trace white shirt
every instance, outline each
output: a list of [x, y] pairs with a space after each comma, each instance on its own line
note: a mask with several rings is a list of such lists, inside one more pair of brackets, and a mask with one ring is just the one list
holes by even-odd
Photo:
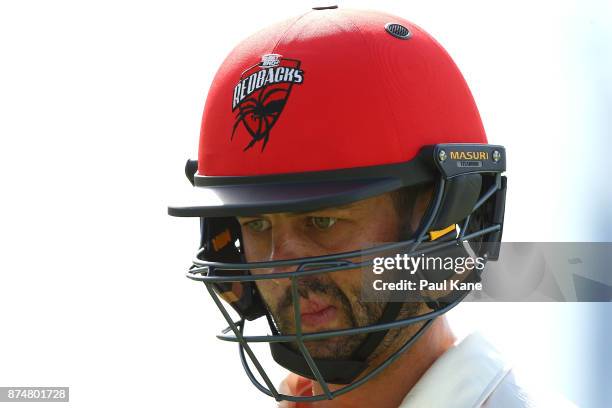
[[576, 407], [557, 395], [533, 390], [519, 386], [510, 367], [497, 350], [478, 333], [473, 333], [448, 350], [436, 360], [404, 398], [399, 408], [472, 408], [477, 407], [492, 408]]
[[[519, 385], [510, 367], [495, 348], [476, 331], [449, 349], [437, 359], [407, 394], [398, 408], [542, 408], [575, 408], [575, 406], [557, 395], [536, 390]], [[279, 407], [294, 407], [297, 405], [283, 400]], [[279, 389], [283, 393], [290, 391], [287, 385], [284, 381]], [[310, 387], [307, 383], [302, 385], [303, 390]], [[298, 390], [298, 395], [303, 395]], [[289, 393], [295, 395], [294, 391]]]

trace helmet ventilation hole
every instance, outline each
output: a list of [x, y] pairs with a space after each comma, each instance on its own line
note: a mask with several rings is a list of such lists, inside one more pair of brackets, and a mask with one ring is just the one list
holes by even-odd
[[404, 26], [400, 24], [394, 23], [387, 23], [385, 26], [385, 30], [390, 34], [395, 37], [401, 39], [409, 39], [412, 35], [412, 34], [409, 29]]

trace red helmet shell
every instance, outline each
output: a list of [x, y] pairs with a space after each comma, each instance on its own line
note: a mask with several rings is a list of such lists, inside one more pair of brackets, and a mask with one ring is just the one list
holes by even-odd
[[[397, 163], [411, 160], [423, 146], [441, 143], [488, 143], [476, 105], [464, 78], [446, 51], [425, 31], [404, 19], [384, 13], [341, 9], [311, 10], [301, 16], [264, 29], [240, 43], [223, 62], [215, 77], [206, 101], [201, 130], [198, 174], [205, 176], [247, 176], [316, 171]], [[409, 30], [409, 38], [397, 38], [385, 28], [390, 23], [398, 24]]]

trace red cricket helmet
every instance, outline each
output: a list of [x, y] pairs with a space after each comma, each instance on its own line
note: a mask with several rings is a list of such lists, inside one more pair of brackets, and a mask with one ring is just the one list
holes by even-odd
[[[280, 334], [257, 291], [255, 282], [272, 276], [249, 274], [252, 269], [296, 265], [296, 271], [278, 275], [295, 281], [302, 276], [356, 267], [345, 259], [360, 255], [356, 252], [279, 261], [246, 263], [236, 216], [313, 210], [348, 203], [406, 187], [435, 184], [435, 193], [418, 230], [410, 240], [399, 243], [409, 245], [411, 255], [421, 244], [430, 244], [429, 249], [447, 247], [451, 240], [459, 247], [469, 240], [500, 242], [502, 233], [505, 197], [505, 148], [488, 144], [479, 113], [466, 82], [447, 52], [430, 35], [409, 21], [385, 13], [328, 7], [316, 9], [263, 30], [241, 42], [222, 63], [209, 90], [203, 115], [198, 161], [187, 161], [186, 175], [196, 188], [192, 203], [168, 208], [173, 216], [200, 217], [202, 235], [200, 250], [187, 277], [203, 282], [228, 322], [233, 337], [224, 333], [219, 338], [239, 343], [245, 371], [260, 390], [278, 400], [311, 401], [331, 398], [357, 387], [381, 370], [375, 370], [356, 381], [367, 365], [365, 361], [392, 326], [397, 328], [432, 319], [456, 305], [465, 295], [457, 295], [444, 302], [431, 302], [432, 315], [396, 320], [400, 308], [390, 301], [378, 324], [336, 331], [334, 335], [369, 334], [351, 361], [321, 361], [283, 346], [288, 341], [300, 342], [331, 337], [324, 333]], [[269, 342], [275, 360], [290, 370], [322, 382], [325, 394], [310, 398], [279, 395], [251, 351], [249, 342]], [[267, 316], [273, 335], [246, 337], [242, 331], [247, 321]], [[243, 319], [238, 323], [232, 322], [217, 295], [227, 301]], [[484, 246], [478, 252], [490, 260], [497, 259], [497, 247]], [[265, 382], [265, 387], [255, 379], [246, 361], [245, 352]], [[333, 392], [326, 387], [327, 382], [350, 385]], [[402, 353], [417, 337], [412, 338], [396, 352]]]
[[[416, 157], [423, 147], [444, 143], [488, 143], [476, 105], [465, 80], [449, 55], [429, 34], [406, 20], [384, 13], [335, 8], [312, 11], [258, 32], [238, 45], [220, 66], [208, 94], [204, 111], [201, 130], [196, 185], [212, 191], [219, 200], [209, 203], [196, 199], [190, 206], [171, 208], [171, 214], [178, 216], [213, 215], [218, 212], [237, 215], [255, 207], [272, 205], [271, 210], [291, 209], [293, 204], [339, 204], [340, 196], [353, 200], [400, 187], [390, 181], [356, 182], [341, 182], [333, 172], [322, 176], [332, 183], [323, 189], [307, 182], [321, 182], [314, 173], [407, 163]], [[261, 184], [273, 180], [275, 187], [252, 190], [253, 183]], [[389, 175], [381, 168], [378, 179]]]

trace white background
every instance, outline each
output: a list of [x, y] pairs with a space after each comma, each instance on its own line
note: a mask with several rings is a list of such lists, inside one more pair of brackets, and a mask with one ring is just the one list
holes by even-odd
[[[273, 406], [272, 402], [252, 387], [241, 369], [235, 346], [214, 339], [224, 324], [203, 287], [182, 277], [197, 244], [197, 221], [168, 218], [165, 206], [189, 187], [182, 170], [187, 157], [196, 158], [199, 127], [206, 91], [220, 62], [236, 43], [259, 28], [308, 10], [308, 2], [109, 1], [26, 1], [0, 3], [0, 386], [71, 386], [71, 405], [81, 407], [136, 406]], [[430, 2], [351, 1], [341, 7], [375, 8], [403, 16], [425, 28], [446, 47], [465, 75], [477, 101], [491, 142], [507, 146], [509, 187], [504, 238], [508, 241], [612, 241], [609, 144], [612, 91], [612, 13], [609, 1], [451, 1]], [[611, 377], [612, 311], [609, 305], [569, 304], [467, 304], [450, 314], [459, 336], [475, 328], [487, 333], [527, 376], [562, 393], [583, 406], [612, 406], [612, 397], [604, 382]]]

